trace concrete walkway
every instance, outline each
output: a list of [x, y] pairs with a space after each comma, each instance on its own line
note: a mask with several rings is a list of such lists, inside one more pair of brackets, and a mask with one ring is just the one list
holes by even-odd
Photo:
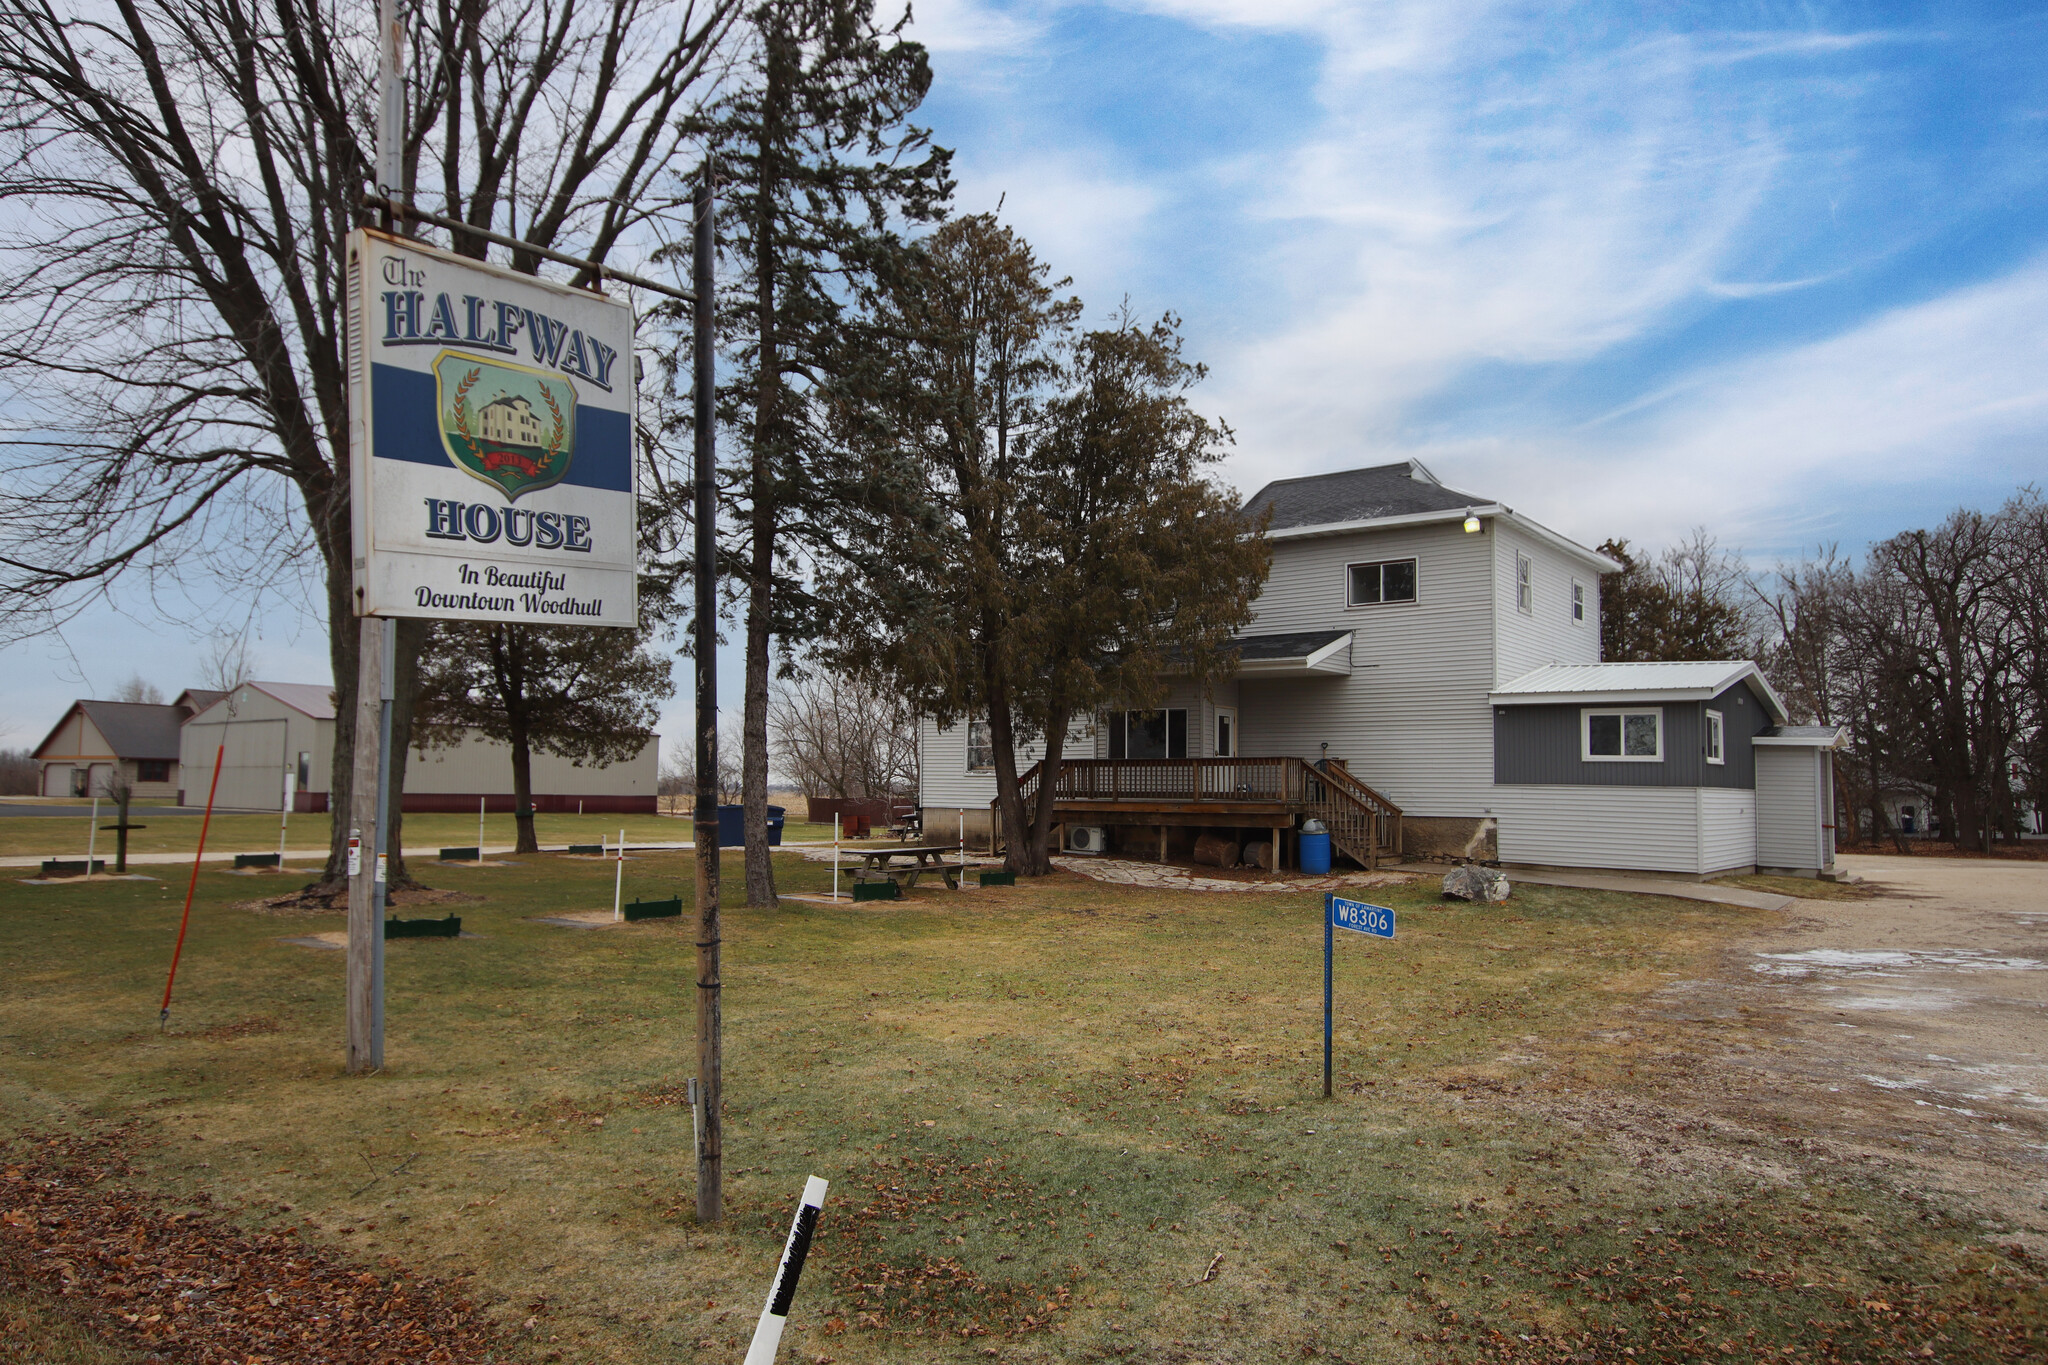
[[1608, 873], [1518, 872], [1512, 869], [1502, 869], [1510, 883], [1657, 895], [1771, 911], [1783, 910], [1795, 904], [1795, 898], [1769, 892], [1690, 881]]

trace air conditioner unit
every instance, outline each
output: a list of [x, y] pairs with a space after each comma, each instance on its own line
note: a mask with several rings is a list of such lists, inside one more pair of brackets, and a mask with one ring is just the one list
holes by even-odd
[[1067, 830], [1067, 845], [1070, 852], [1098, 854], [1105, 852], [1107, 847], [1106, 831], [1100, 827], [1072, 826]]

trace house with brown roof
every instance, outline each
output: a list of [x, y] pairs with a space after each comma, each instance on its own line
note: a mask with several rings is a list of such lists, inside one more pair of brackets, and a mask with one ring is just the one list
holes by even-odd
[[40, 768], [38, 794], [49, 797], [85, 797], [107, 795], [116, 771], [123, 774], [139, 797], [176, 797], [180, 786], [180, 727], [193, 714], [223, 694], [189, 689], [170, 704], [86, 700], [76, 700], [32, 754]]

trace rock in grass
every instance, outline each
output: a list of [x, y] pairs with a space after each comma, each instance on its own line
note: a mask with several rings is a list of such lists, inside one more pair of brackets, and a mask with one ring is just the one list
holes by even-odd
[[1499, 903], [1508, 900], [1511, 886], [1505, 876], [1496, 870], [1466, 865], [1453, 870], [1443, 877], [1443, 896], [1448, 899], [1458, 899], [1475, 902]]

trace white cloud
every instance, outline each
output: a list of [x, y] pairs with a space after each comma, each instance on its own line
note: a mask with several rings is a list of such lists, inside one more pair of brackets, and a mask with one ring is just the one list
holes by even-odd
[[1021, 234], [1056, 274], [1072, 274], [1078, 292], [1096, 311], [1111, 306], [1146, 247], [1150, 222], [1163, 201], [1160, 191], [1141, 179], [1119, 173], [1108, 154], [1077, 148], [1033, 154], [996, 162], [964, 159], [956, 172], [960, 183], [955, 199], [956, 213], [1000, 212], [1001, 220]]
[[1459, 37], [1440, 32], [1413, 47], [1412, 66], [1360, 75], [1366, 64], [1336, 53], [1325, 77], [1323, 126], [1250, 196], [1275, 245], [1267, 264], [1291, 291], [1292, 321], [1215, 362], [1222, 381], [1211, 399], [1244, 433], [1244, 472], [1269, 477], [1354, 461], [1374, 443], [1400, 439], [1413, 406], [1479, 364], [1535, 365], [1581, 360], [1651, 329], [1712, 287], [1726, 255], [1767, 187], [1780, 152], [1765, 128], [1712, 110], [1695, 83], [1692, 45], [1672, 38], [1570, 57], [1506, 63], [1517, 37], [1484, 22]]
[[908, 36], [937, 54], [1001, 54], [1017, 52], [1031, 47], [1043, 33], [1044, 25], [1037, 17], [1011, 9], [999, 9], [970, 0], [915, 0]]
[[2005, 277], [1883, 314], [1836, 337], [1734, 362], [1696, 376], [1597, 431], [1557, 432], [1530, 440], [1486, 439], [1416, 449], [1450, 482], [1474, 485], [1573, 535], [1594, 540], [1616, 532], [1657, 544], [1704, 522], [1731, 544], [1777, 549], [1839, 534], [1858, 500], [1925, 488], [1924, 521], [1935, 521], [1968, 494], [1958, 486], [1958, 470], [1968, 468], [1985, 485], [2006, 490], [2039, 473], [2048, 432], [2048, 259], [2042, 257]]

